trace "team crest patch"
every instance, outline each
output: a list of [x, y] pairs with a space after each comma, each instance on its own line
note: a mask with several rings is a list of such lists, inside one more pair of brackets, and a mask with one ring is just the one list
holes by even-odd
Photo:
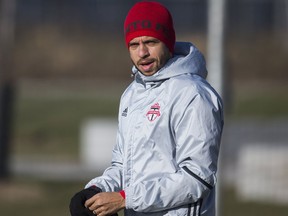
[[149, 111], [148, 111], [146, 115], [148, 119], [148, 120], [152, 122], [153, 121], [158, 117], [160, 116], [160, 107], [159, 103], [155, 103], [155, 104], [151, 106]]

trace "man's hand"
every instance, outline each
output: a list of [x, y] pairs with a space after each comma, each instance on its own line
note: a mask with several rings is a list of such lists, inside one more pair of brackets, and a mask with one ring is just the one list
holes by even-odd
[[84, 205], [85, 201], [92, 197], [96, 194], [102, 192], [100, 188], [96, 187], [89, 187], [91, 188], [84, 189], [74, 195], [71, 199], [69, 209], [70, 207], [70, 210], [71, 216], [93, 216], [93, 213], [86, 208], [85, 207]]
[[119, 211], [120, 210], [125, 208], [125, 199], [117, 192], [103, 192], [95, 195], [89, 199], [85, 202], [85, 207], [90, 209], [95, 214], [98, 216], [102, 216], [111, 215]]

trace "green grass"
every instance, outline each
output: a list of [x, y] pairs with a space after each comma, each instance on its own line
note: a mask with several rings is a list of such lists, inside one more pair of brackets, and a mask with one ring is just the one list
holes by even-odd
[[85, 120], [98, 117], [111, 117], [116, 119], [118, 108], [118, 100], [107, 98], [70, 98], [66, 99], [40, 98], [22, 98], [17, 103], [16, 114], [14, 124], [14, 153], [18, 155], [33, 154], [40, 154], [57, 156], [67, 157], [71, 156], [75, 157], [78, 152], [78, 147], [80, 140], [80, 132], [81, 126]]
[[69, 203], [71, 198], [74, 194], [82, 189], [86, 182], [67, 182], [45, 181], [39, 181], [36, 179], [15, 179], [6, 183], [0, 182], [0, 215], [11, 216], [56, 216], [66, 216], [70, 215], [69, 210]]
[[[57, 158], [77, 159], [79, 150], [81, 126], [85, 120], [98, 117], [104, 117], [117, 118], [118, 106], [120, 95], [124, 88], [120, 91], [118, 87], [114, 91], [112, 86], [100, 87], [91, 87], [88, 91], [72, 89], [66, 86], [58, 86], [62, 93], [69, 92], [68, 96], [54, 96], [52, 90], [23, 89], [25, 93], [20, 95], [16, 101], [16, 105], [14, 121], [13, 146], [13, 154], [18, 155], [25, 155], [29, 156], [34, 155]], [[276, 118], [288, 116], [288, 97], [285, 96], [288, 91], [288, 87], [283, 85], [278, 88], [274, 84], [273, 89], [250, 85], [248, 86], [235, 88], [236, 92], [232, 99], [231, 112], [229, 117], [236, 118]], [[84, 95], [92, 91], [101, 92], [93, 96], [86, 96]], [[46, 91], [52, 91], [51, 95], [44, 95]], [[37, 90], [39, 95], [33, 95]], [[75, 92], [77, 92], [77, 96], [73, 97]]]
[[[43, 181], [39, 181], [35, 179], [15, 179], [7, 183], [0, 183], [0, 215], [19, 216], [62, 216], [69, 215], [69, 203], [71, 198], [77, 191], [81, 190], [86, 182], [65, 182]], [[221, 209], [221, 216], [269, 216], [273, 215], [284, 216], [288, 213], [288, 206], [280, 205], [274, 205], [266, 203], [243, 202], [238, 200], [234, 191], [230, 189], [226, 189], [222, 192]]]
[[[69, 202], [74, 192], [75, 192], [82, 188], [84, 183], [58, 182], [41, 182], [31, 179], [27, 179], [23, 180], [13, 180], [12, 182], [2, 185], [2, 190], [6, 192], [6, 196], [1, 192], [0, 201], [0, 215], [18, 216], [34, 216], [38, 215], [47, 216], [55, 216], [59, 215], [60, 216], [69, 215]], [[6, 189], [3, 189], [4, 185]]]
[[234, 86], [234, 90], [230, 96], [230, 104], [229, 104], [232, 117], [240, 118], [265, 118], [267, 119], [283, 117], [288, 117], [288, 99], [287, 95], [288, 89], [287, 81], [285, 80], [276, 82], [274, 81], [260, 83], [256, 81], [245, 82], [243, 81]]
[[250, 96], [243, 97], [238, 100], [234, 105], [235, 109], [233, 115], [241, 117], [251, 117], [272, 118], [284, 116], [288, 116], [288, 98], [285, 92], [279, 95], [260, 95], [252, 97]]
[[221, 208], [221, 216], [244, 216], [242, 215], [249, 216], [270, 216], [272, 215], [283, 216], [287, 215], [288, 210], [288, 206], [283, 204], [283, 205], [278, 204], [250, 202], [246, 201], [241, 201], [237, 198], [237, 194], [231, 189], [224, 189], [222, 193]]

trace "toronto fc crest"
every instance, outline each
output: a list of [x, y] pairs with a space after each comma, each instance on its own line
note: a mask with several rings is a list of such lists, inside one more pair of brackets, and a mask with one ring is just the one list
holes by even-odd
[[160, 107], [159, 103], [155, 103], [155, 104], [151, 106], [149, 111], [148, 111], [146, 115], [148, 119], [148, 120], [152, 122], [153, 121], [158, 117], [160, 116]]

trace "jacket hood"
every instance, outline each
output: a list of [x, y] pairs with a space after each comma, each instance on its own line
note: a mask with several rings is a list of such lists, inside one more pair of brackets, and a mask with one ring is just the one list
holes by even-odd
[[149, 82], [155, 82], [167, 79], [176, 76], [183, 74], [193, 74], [198, 75], [205, 79], [206, 79], [207, 75], [206, 63], [204, 57], [200, 51], [191, 43], [187, 42], [176, 42], [175, 46], [174, 55], [166, 64], [166, 65], [157, 72], [151, 76], [146, 76], [141, 73], [134, 65], [132, 71], [135, 76], [135, 80], [146, 83]]

